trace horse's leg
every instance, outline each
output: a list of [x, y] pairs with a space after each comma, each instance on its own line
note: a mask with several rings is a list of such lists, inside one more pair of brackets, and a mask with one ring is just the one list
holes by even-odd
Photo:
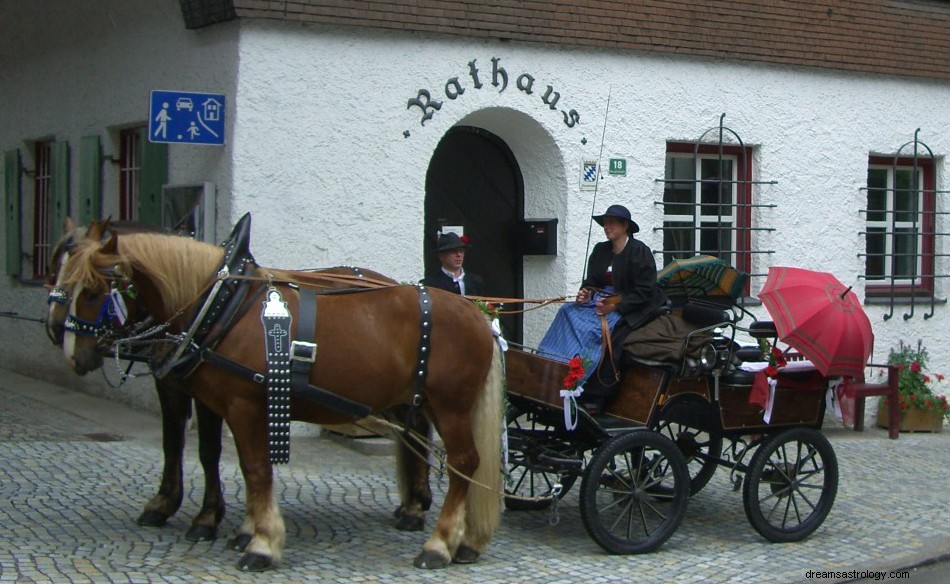
[[222, 418], [213, 412], [200, 401], [195, 400], [195, 409], [198, 429], [199, 455], [205, 478], [205, 489], [201, 510], [193, 519], [186, 537], [193, 541], [214, 540], [217, 536], [217, 530], [225, 514], [225, 505], [220, 476], [220, 462], [222, 447]]
[[246, 413], [229, 414], [227, 421], [234, 438], [246, 487], [246, 517], [235, 538], [228, 543], [233, 547], [243, 545], [243, 554], [237, 565], [239, 569], [246, 571], [262, 571], [271, 568], [280, 560], [285, 539], [286, 531], [273, 491], [273, 471], [269, 460], [266, 431], [265, 409], [263, 403], [250, 403]]
[[[394, 513], [397, 529], [405, 531], [419, 531], [424, 528], [425, 513], [431, 506], [432, 498], [429, 480], [428, 452], [416, 440], [409, 436], [398, 436], [396, 442], [397, 483], [400, 493], [400, 505]], [[416, 414], [409, 430], [416, 436], [426, 440], [431, 440], [431, 424], [421, 411]], [[406, 422], [408, 409], [400, 407], [394, 410], [392, 414], [397, 421]]]
[[430, 403], [435, 413], [450, 468], [448, 491], [434, 532], [414, 561], [415, 567], [430, 568], [444, 568], [449, 562], [468, 563], [474, 562], [487, 546], [500, 520], [501, 496], [501, 442], [503, 390], [499, 353], [496, 345], [490, 370], [484, 386], [480, 388], [471, 410], [460, 408], [458, 394], [443, 393], [439, 398], [430, 395]]
[[469, 423], [464, 416], [440, 419], [439, 428], [443, 438], [449, 470], [448, 474], [449, 482], [447, 493], [433, 532], [414, 562], [415, 567], [433, 569], [449, 566], [462, 540], [465, 528], [466, 499], [469, 486], [468, 477], [472, 476], [479, 463], [479, 456], [472, 438]]
[[473, 415], [473, 429], [478, 450], [482, 455], [480, 464], [473, 478], [476, 484], [470, 486], [466, 503], [466, 524], [464, 537], [453, 558], [456, 563], [473, 563], [487, 547], [499, 523], [502, 498], [502, 462], [500, 437], [504, 414], [504, 385], [499, 347], [495, 344], [492, 363], [481, 397]]
[[138, 518], [137, 523], [144, 526], [163, 526], [166, 522], [179, 508], [183, 499], [182, 476], [182, 465], [186, 423], [191, 409], [191, 398], [164, 382], [156, 380], [155, 385], [161, 409], [162, 429], [162, 440], [164, 459], [163, 471], [158, 493], [146, 504], [144, 510]]

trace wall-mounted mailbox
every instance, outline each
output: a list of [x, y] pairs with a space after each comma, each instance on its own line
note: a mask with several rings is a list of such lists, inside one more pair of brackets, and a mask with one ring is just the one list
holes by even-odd
[[526, 219], [521, 222], [522, 248], [524, 255], [557, 255], [557, 229], [558, 219], [553, 219]]

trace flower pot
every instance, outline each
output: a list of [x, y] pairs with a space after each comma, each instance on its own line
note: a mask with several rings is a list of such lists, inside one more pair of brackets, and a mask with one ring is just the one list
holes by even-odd
[[[905, 432], [942, 432], [944, 416], [939, 412], [933, 411], [926, 411], [911, 407], [900, 415], [900, 419], [899, 430]], [[877, 426], [883, 428], [889, 428], [888, 405], [884, 399], [880, 399], [879, 403], [877, 419]]]

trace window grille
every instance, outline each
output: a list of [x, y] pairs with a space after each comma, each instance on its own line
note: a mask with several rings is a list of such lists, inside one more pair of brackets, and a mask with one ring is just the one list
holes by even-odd
[[50, 194], [52, 182], [52, 141], [40, 141], [35, 143], [34, 148], [35, 171], [34, 176], [34, 196], [32, 262], [33, 279], [42, 279], [47, 272], [49, 259], [51, 231], [51, 198]]
[[917, 303], [929, 303], [929, 311], [923, 315], [925, 319], [932, 318], [935, 309], [937, 280], [950, 276], [941, 259], [949, 254], [937, 251], [945, 248], [945, 212], [942, 196], [950, 192], [936, 189], [936, 158], [929, 146], [919, 140], [919, 127], [913, 140], [902, 145], [893, 156], [870, 155], [869, 159], [866, 185], [860, 189], [866, 194], [866, 207], [860, 211], [865, 215], [866, 229], [860, 233], [865, 237], [865, 253], [858, 254], [865, 259], [865, 274], [866, 296], [870, 302], [883, 301], [890, 305], [884, 320], [892, 318], [896, 303], [909, 304], [909, 311], [903, 314], [905, 321], [914, 317]]
[[752, 273], [752, 256], [758, 254], [773, 254], [774, 250], [758, 249], [753, 239], [754, 232], [772, 232], [775, 228], [755, 224], [759, 218], [754, 209], [772, 209], [777, 205], [756, 203], [757, 185], [775, 185], [776, 181], [754, 180], [752, 166], [752, 149], [745, 146], [740, 136], [731, 129], [723, 125], [725, 114], [721, 114], [718, 125], [703, 132], [695, 142], [668, 142], [665, 177], [655, 181], [664, 183], [664, 199], [653, 204], [664, 206], [664, 225], [653, 230], [663, 232], [663, 263], [700, 254], [718, 257], [753, 276], [766, 275]]
[[119, 219], [129, 221], [138, 219], [139, 181], [139, 175], [141, 168], [141, 158], [139, 145], [141, 141], [144, 128], [138, 127], [120, 131], [120, 151], [119, 168], [120, 182], [119, 205]]

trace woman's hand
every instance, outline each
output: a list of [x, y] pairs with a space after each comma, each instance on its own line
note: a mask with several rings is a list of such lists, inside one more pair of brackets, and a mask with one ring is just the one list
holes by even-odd
[[595, 313], [598, 315], [605, 315], [611, 313], [617, 309], [617, 305], [613, 303], [606, 303], [602, 300], [598, 300], [595, 305]]
[[591, 291], [586, 288], [581, 288], [578, 292], [576, 298], [576, 303], [581, 304], [585, 303], [590, 301], [591, 297]]

